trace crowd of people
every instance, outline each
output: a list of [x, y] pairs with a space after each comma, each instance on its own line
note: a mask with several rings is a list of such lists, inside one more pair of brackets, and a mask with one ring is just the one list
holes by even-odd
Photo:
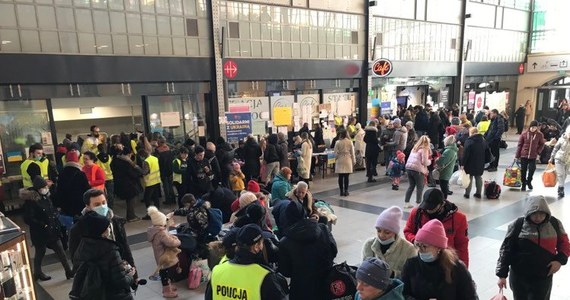
[[[121, 134], [102, 139], [97, 126], [92, 126], [90, 136], [81, 144], [68, 140], [58, 148], [55, 163], [47, 159], [40, 144], [30, 145], [28, 158], [21, 166], [24, 185], [20, 195], [25, 201], [25, 217], [36, 252], [33, 272], [35, 280], [50, 280], [49, 276], [42, 272], [41, 263], [47, 247], [55, 251], [68, 279], [74, 278], [70, 298], [75, 299], [132, 299], [131, 291], [146, 283], [138, 274], [127, 240], [124, 224], [141, 220], [135, 213], [135, 201], [142, 199], [148, 212], [142, 219], [151, 221], [147, 233], [158, 266], [153, 278], [161, 281], [163, 298], [178, 297], [174, 282], [181, 271], [180, 250], [190, 260], [207, 259], [212, 271], [205, 293], [205, 299], [324, 299], [331, 288], [322, 284], [333, 268], [338, 251], [332, 228], [337, 216], [327, 203], [313, 197], [309, 187], [317, 162], [313, 156], [325, 144], [320, 126], [311, 135], [305, 126], [290, 144], [284, 134], [270, 134], [258, 142], [252, 135], [235, 148], [222, 138], [207, 142], [203, 148], [190, 139], [170, 146], [164, 137]], [[402, 208], [394, 206], [382, 211], [374, 225], [377, 234], [362, 245], [362, 262], [356, 271], [356, 299], [477, 299], [476, 287], [469, 272], [469, 243], [467, 218], [456, 205], [447, 199], [452, 193], [448, 181], [455, 170], [462, 169], [472, 178], [463, 196], [469, 198], [475, 181], [475, 198], [482, 198], [482, 173], [496, 171], [503, 133], [509, 128], [507, 118], [496, 110], [485, 109], [476, 114], [460, 114], [456, 108], [433, 111], [429, 105], [398, 109], [396, 117], [380, 117], [363, 128], [353, 119], [337, 128], [337, 136], [332, 142], [340, 196], [349, 196], [349, 175], [358, 169], [365, 168], [368, 182], [376, 182], [379, 164], [385, 166], [385, 175], [391, 177], [392, 189], [399, 190], [401, 176], [407, 176], [409, 185], [405, 193], [403, 209], [412, 209], [401, 234]], [[525, 299], [522, 295], [532, 294], [541, 299], [548, 299], [554, 274], [565, 264], [570, 253], [570, 245], [562, 224], [550, 212], [543, 196], [529, 196], [524, 217], [512, 223], [502, 245], [496, 273], [500, 288], [506, 287], [507, 276], [517, 299]], [[536, 162], [548, 145], [543, 124], [533, 121], [520, 137], [515, 158], [521, 162], [523, 189], [533, 189], [532, 180]], [[569, 129], [552, 143], [548, 161], [556, 163], [559, 179], [559, 197], [564, 195], [563, 184], [570, 165], [570, 134]], [[119, 201], [126, 201], [126, 219], [115, 215], [111, 207]], [[177, 227], [177, 234], [170, 233], [172, 215], [185, 216], [187, 222]], [[165, 213], [160, 204], [172, 204], [177, 208]], [[409, 204], [415, 190], [415, 205]], [[528, 264], [530, 256], [540, 258]], [[194, 243], [189, 252], [188, 238]], [[72, 264], [68, 263], [67, 246]]]

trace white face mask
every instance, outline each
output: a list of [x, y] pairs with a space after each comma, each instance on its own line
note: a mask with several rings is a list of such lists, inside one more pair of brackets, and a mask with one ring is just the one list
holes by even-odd
[[49, 192], [49, 188], [45, 187], [46, 188], [42, 188], [37, 191], [42, 195], [47, 195]]

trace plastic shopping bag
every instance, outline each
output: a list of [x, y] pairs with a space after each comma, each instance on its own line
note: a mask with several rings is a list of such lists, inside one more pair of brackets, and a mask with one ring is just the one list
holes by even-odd
[[520, 166], [517, 160], [515, 160], [505, 171], [503, 179], [503, 185], [509, 187], [522, 187], [521, 172]]
[[507, 299], [503, 294], [503, 289], [501, 288], [498, 294], [497, 294], [490, 299], [491, 300], [507, 300]]
[[460, 177], [461, 171], [459, 170], [455, 172], [454, 172], [450, 178], [449, 184], [452, 185], [461, 185], [458, 182], [458, 181]]
[[556, 186], [557, 182], [557, 176], [554, 165], [550, 163], [549, 163], [546, 168], [542, 175], [542, 180], [545, 187], [552, 187]]
[[467, 188], [469, 186], [470, 182], [470, 175], [469, 175], [463, 170], [461, 170], [461, 175], [460, 177], [461, 185], [463, 188]]

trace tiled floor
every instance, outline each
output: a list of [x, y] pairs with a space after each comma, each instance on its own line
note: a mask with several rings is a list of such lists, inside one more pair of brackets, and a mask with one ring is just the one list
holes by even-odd
[[[382, 180], [374, 184], [365, 183], [365, 176], [363, 172], [357, 172], [351, 176], [351, 196], [339, 198], [336, 187], [336, 177], [331, 175], [323, 180], [319, 178], [310, 188], [318, 198], [329, 201], [333, 206], [339, 218], [338, 222], [332, 229], [339, 248], [338, 262], [346, 261], [354, 265], [359, 264], [361, 257], [361, 246], [364, 240], [375, 234], [374, 225], [377, 214], [391, 205], [402, 205], [407, 183], [403, 182], [401, 191], [393, 191], [390, 184]], [[464, 199], [460, 187], [452, 187], [455, 192], [450, 198], [468, 217], [470, 228], [470, 270], [477, 285], [477, 289], [481, 299], [490, 299], [498, 290], [494, 271], [500, 245], [508, 224], [522, 214], [522, 202], [527, 193], [504, 188], [499, 200]], [[155, 265], [151, 248], [140, 233], [145, 232], [148, 225], [148, 220], [126, 225], [132, 244], [132, 249], [139, 272], [142, 276], [147, 277], [154, 271]], [[45, 271], [53, 277], [52, 281], [41, 282], [41, 287], [54, 299], [65, 299], [71, 287], [71, 281], [66, 281], [60, 265], [55, 263], [53, 257], [48, 257]], [[565, 227], [570, 229], [570, 203], [567, 199], [557, 200], [555, 188], [544, 188], [539, 178], [544, 166], [539, 164], [534, 181], [535, 190], [531, 194], [542, 194], [548, 196], [553, 214], [563, 220]], [[563, 288], [563, 282], [570, 282], [570, 267], [565, 266], [554, 276], [554, 285], [551, 299], [561, 300], [570, 298], [567, 288]], [[502, 171], [513, 160], [516, 137], [510, 136], [509, 147], [501, 155], [500, 172], [484, 174], [484, 179], [502, 180]], [[150, 282], [147, 286], [140, 287], [134, 299], [161, 299], [161, 287], [159, 282]], [[186, 289], [183, 282], [179, 282], [179, 299], [203, 299], [203, 288], [191, 291]], [[125, 210], [119, 202], [115, 211], [120, 214]], [[512, 300], [510, 290], [506, 290], [506, 296]], [[143, 215], [142, 203], [139, 208], [139, 214]], [[50, 299], [47, 295], [39, 299]], [[402, 220], [402, 227], [406, 221]]]

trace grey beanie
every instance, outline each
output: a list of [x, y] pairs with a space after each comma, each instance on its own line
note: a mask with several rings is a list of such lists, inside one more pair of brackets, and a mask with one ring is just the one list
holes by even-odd
[[386, 291], [392, 283], [390, 276], [391, 272], [389, 265], [385, 262], [375, 257], [370, 257], [365, 259], [357, 270], [356, 275], [357, 280], [363, 281], [365, 283], [381, 290]]

